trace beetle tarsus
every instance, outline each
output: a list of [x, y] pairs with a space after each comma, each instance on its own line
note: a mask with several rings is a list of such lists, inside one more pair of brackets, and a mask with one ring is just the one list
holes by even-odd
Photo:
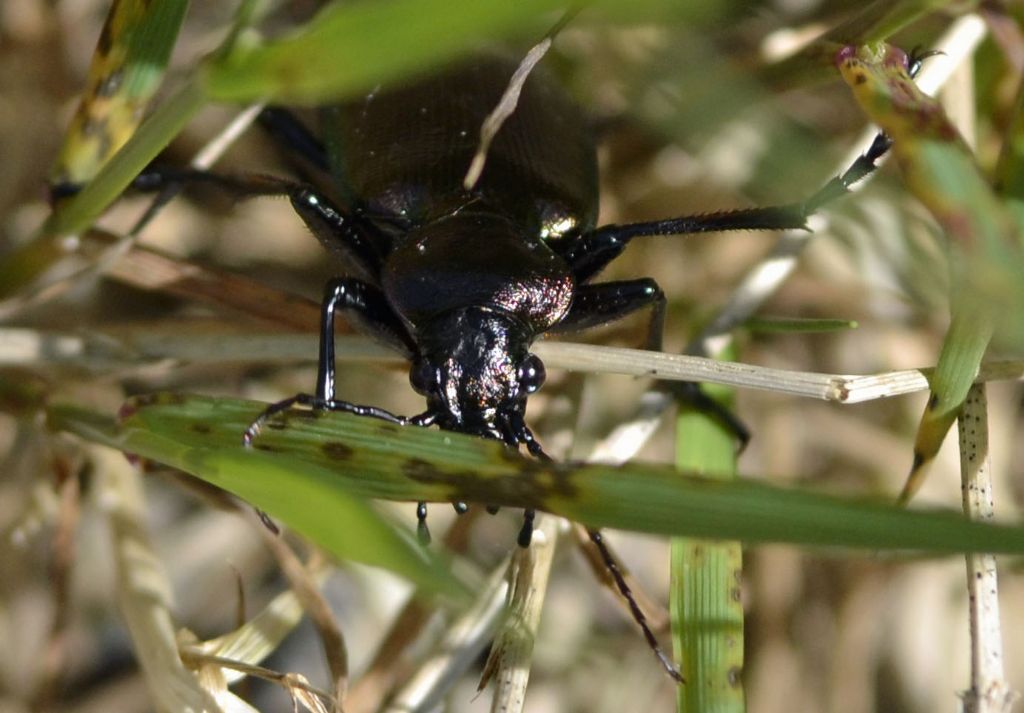
[[243, 433], [242, 442], [245, 447], [252, 447], [262, 429], [268, 421], [276, 415], [285, 411], [296, 405], [311, 405], [316, 398], [309, 394], [301, 393], [291, 397], [268, 405], [249, 425]]
[[425, 546], [430, 544], [431, 540], [431, 536], [426, 522], [427, 516], [427, 504], [422, 501], [417, 503], [417, 508], [416, 512], [417, 520], [417, 536], [421, 544]]
[[517, 538], [517, 542], [520, 547], [525, 549], [530, 546], [532, 539], [534, 522], [536, 513], [534, 509], [525, 509], [523, 515], [524, 522]]
[[734, 411], [707, 394], [698, 382], [672, 382], [664, 384], [664, 388], [672, 393], [675, 398], [714, 419], [722, 426], [730, 432], [737, 442], [737, 454], [741, 454], [749, 444], [751, 437], [750, 430]]

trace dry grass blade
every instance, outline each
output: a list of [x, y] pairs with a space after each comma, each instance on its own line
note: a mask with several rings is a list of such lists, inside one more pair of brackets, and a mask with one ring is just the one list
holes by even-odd
[[[158, 329], [133, 327], [127, 330], [106, 330], [86, 334], [56, 333], [24, 328], [0, 328], [0, 364], [13, 366], [46, 363], [88, 364], [93, 368], [111, 369], [169, 359], [198, 363], [259, 361], [309, 361], [316, 350], [317, 339], [313, 335], [240, 333], [237, 326], [204, 322], [184, 330], [180, 324]], [[927, 391], [932, 368], [909, 369], [864, 375], [833, 374], [786, 370], [684, 355], [563, 342], [541, 342], [533, 349], [549, 367], [587, 373], [606, 373], [673, 381], [697, 381], [818, 399], [840, 404], [854, 404]], [[339, 360], [405, 364], [403, 357], [363, 336], [341, 336], [336, 339]], [[977, 383], [1024, 378], [1024, 361], [1003, 361], [983, 364], [976, 379]], [[597, 454], [589, 459], [608, 461]]]
[[330, 694], [311, 685], [304, 675], [296, 673], [283, 673], [263, 667], [234, 660], [229, 658], [202, 653], [185, 647], [182, 656], [189, 666], [197, 670], [200, 680], [205, 680], [208, 688], [218, 693], [220, 698], [229, 700], [233, 704], [224, 706], [226, 713], [232, 713], [240, 708], [249, 711], [256, 710], [227, 691], [225, 672], [235, 672], [241, 676], [250, 676], [274, 683], [286, 689], [296, 706], [301, 705], [311, 713], [326, 713], [340, 709]]
[[[1019, 696], [1010, 686], [1003, 673], [1003, 650], [998, 595], [998, 577], [995, 557], [987, 554], [967, 555], [967, 588], [969, 596], [969, 620], [972, 646], [971, 659], [971, 687], [961, 694], [965, 713], [1008, 713]], [[992, 465], [989, 452], [987, 402], [984, 385], [976, 385], [970, 390], [958, 423], [964, 513], [972, 519], [990, 521], [994, 519], [994, 497], [992, 485]]]
[[319, 634], [334, 687], [334, 711], [341, 711], [347, 690], [349, 677], [347, 649], [342, 631], [329, 606], [318, 588], [315, 573], [323, 564], [321, 556], [315, 554], [310, 565], [306, 567], [283, 539], [265, 528], [260, 528], [261, 534], [273, 553], [303, 608], [309, 616]]
[[96, 497], [109, 518], [118, 572], [117, 589], [119, 604], [156, 709], [170, 711], [211, 712], [222, 710], [209, 691], [202, 688], [193, 674], [186, 669], [179, 655], [171, 612], [170, 585], [160, 560], [154, 551], [144, 523], [145, 509], [141, 481], [135, 470], [118, 451], [92, 445], [89, 450], [99, 477]]
[[509, 572], [511, 582], [504, 623], [496, 636], [478, 685], [478, 690], [482, 690], [492, 681], [496, 684], [491, 707], [492, 713], [518, 713], [525, 708], [526, 690], [529, 682], [534, 644], [537, 634], [559, 530], [559, 518], [541, 514], [536, 518], [533, 539], [530, 548], [517, 548], [512, 557]]
[[[274, 652], [287, 635], [291, 633], [301, 620], [303, 609], [294, 590], [286, 590], [275, 597], [255, 616], [233, 631], [210, 640], [199, 642], [180, 643], [183, 659], [187, 660], [191, 657], [205, 657], [211, 661], [215, 659], [233, 662], [223, 674], [227, 683], [233, 683], [243, 678], [241, 666], [254, 666]], [[319, 584], [325, 577], [325, 573], [319, 573], [315, 578]]]
[[484, 121], [480, 129], [480, 143], [463, 180], [463, 185], [466, 190], [472, 190], [478, 181], [486, 163], [487, 154], [494, 138], [504, 123], [515, 111], [522, 88], [530, 74], [551, 47], [554, 34], [550, 34], [540, 42], [531, 48], [515, 71], [499, 103]]
[[451, 625], [435, 651], [405, 683], [385, 709], [385, 713], [404, 713], [433, 710], [440, 702], [445, 692], [449, 690], [453, 681], [466, 670], [490, 641], [504, 613], [508, 584], [506, 577], [509, 562], [508, 557], [496, 567], [474, 603], [460, 618]]

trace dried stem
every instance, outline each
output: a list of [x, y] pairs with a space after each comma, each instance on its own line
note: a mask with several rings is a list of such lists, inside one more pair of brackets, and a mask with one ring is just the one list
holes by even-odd
[[[1019, 694], [1012, 690], [1004, 677], [996, 563], [994, 555], [976, 554], [966, 556], [971, 646], [971, 687], [962, 694], [965, 713], [1008, 713]], [[975, 520], [991, 521], [994, 517], [994, 502], [992, 482], [992, 468], [988, 445], [987, 402], [985, 385], [975, 385], [969, 392], [958, 422], [964, 514]]]

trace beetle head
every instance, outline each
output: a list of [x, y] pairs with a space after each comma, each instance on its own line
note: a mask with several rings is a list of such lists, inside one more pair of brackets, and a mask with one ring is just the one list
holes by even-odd
[[502, 310], [483, 307], [473, 307], [453, 310], [437, 317], [421, 333], [420, 354], [411, 367], [410, 380], [413, 387], [427, 398], [428, 411], [442, 428], [498, 439], [510, 445], [525, 443], [533, 449], [535, 444], [523, 418], [528, 396], [542, 386], [545, 374], [542, 362], [528, 350], [533, 338], [532, 331], [515, 316]]

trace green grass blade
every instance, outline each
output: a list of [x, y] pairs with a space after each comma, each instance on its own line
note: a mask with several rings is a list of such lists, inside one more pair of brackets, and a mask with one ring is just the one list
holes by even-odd
[[9, 297], [28, 287], [68, 251], [60, 245], [61, 237], [81, 232], [90, 226], [97, 217], [120, 196], [139, 172], [149, 164], [203, 107], [206, 101], [197, 84], [187, 84], [156, 109], [122, 147], [75, 196], [64, 201], [48, 217], [33, 240], [5, 255], [0, 263], [0, 298]]
[[[452, 578], [448, 564], [431, 550], [420, 545], [407, 529], [387, 520], [364, 499], [332, 484], [330, 475], [311, 470], [296, 478], [296, 466], [280, 459], [262, 457], [260, 452], [237, 447], [198, 451], [184, 448], [157, 434], [147, 433], [138, 438], [130, 436], [125, 440], [139, 446], [138, 454], [177, 451], [178, 457], [167, 457], [167, 462], [179, 461], [182, 470], [201, 473], [210, 482], [222, 486], [288, 525], [339, 558], [357, 561], [394, 571], [428, 591], [463, 598], [468, 590]], [[112, 421], [73, 407], [58, 407], [51, 411], [52, 424], [95, 441], [117, 447], [120, 441], [117, 427]]]
[[65, 141], [51, 174], [54, 183], [82, 184], [91, 179], [99, 169], [133, 134], [148, 104], [160, 85], [188, 6], [187, 0], [117, 0], [111, 7], [93, 57], [86, 89], [79, 107], [65, 137]]
[[926, 15], [947, 6], [948, 0], [875, 0], [863, 7], [860, 12], [830, 31], [826, 36], [829, 40], [839, 43], [854, 43], [859, 44], [882, 41], [890, 37], [900, 30]]
[[[740, 674], [744, 663], [743, 610], [740, 588], [742, 577], [742, 545], [737, 541], [673, 538], [671, 546], [671, 580], [670, 601], [674, 649], [682, 654], [682, 672], [688, 683], [677, 690], [677, 710], [681, 713], [742, 713], [745, 709], [745, 697]], [[677, 419], [676, 432], [677, 451], [676, 464], [681, 470], [700, 473], [727, 482], [736, 478], [736, 441], [731, 431], [702, 411], [683, 406]], [[712, 394], [724, 405], [732, 400], [718, 394]]]
[[489, 40], [531, 30], [538, 38], [556, 18], [544, 15], [564, 9], [564, 3], [556, 0], [521, 0], [515, 3], [491, 2], [457, 3], [452, 0], [391, 0], [384, 2], [360, 2], [328, 5], [313, 21], [292, 36], [257, 47], [239, 44], [234, 52], [211, 63], [205, 70], [205, 86], [213, 98], [230, 101], [246, 101], [265, 98], [292, 103], [317, 104], [367, 90], [377, 83], [431, 67]]
[[[263, 100], [312, 105], [333, 101], [365, 91], [379, 83], [425, 71], [479, 47], [515, 38], [535, 43], [558, 21], [569, 5], [562, 0], [518, 0], [514, 3], [489, 0], [468, 3], [455, 0], [365, 0], [358, 2], [330, 4], [303, 28], [284, 38], [264, 44], [238, 44], [233, 52], [213, 59], [204, 70], [205, 86], [212, 98], [229, 101]], [[668, 16], [706, 17], [721, 10], [716, 2], [697, 2], [681, 5], [663, 0], [642, 0], [625, 7], [611, 1], [588, 2], [582, 21], [597, 14], [633, 20]]]
[[[129, 401], [123, 421], [85, 419], [79, 411], [71, 420], [66, 410], [50, 409], [55, 427], [176, 467], [233, 492], [248, 493], [261, 489], [249, 481], [271, 476], [284, 491], [308, 492], [334, 488], [358, 497], [408, 501], [467, 502], [542, 509], [593, 526], [665, 534], [759, 542], [784, 542], [815, 546], [942, 553], [967, 552], [1024, 553], [1024, 528], [972, 523], [953, 511], [909, 511], [889, 505], [773, 487], [743, 479], [727, 482], [682, 476], [671, 466], [632, 463], [625, 467], [537, 462], [512, 452], [499, 443], [454, 433], [399, 426], [342, 413], [291, 412], [261, 433], [254, 449], [241, 446], [241, 433], [264, 407], [263, 403], [196, 396], [164, 395]], [[274, 513], [276, 503], [253, 500], [253, 504]], [[312, 500], [306, 510], [314, 511], [321, 501]], [[288, 522], [301, 531], [301, 523]]]
[[1013, 213], [993, 191], [968, 148], [937, 101], [921, 92], [907, 74], [905, 54], [885, 45], [846, 48], [836, 62], [863, 110], [894, 140], [893, 149], [909, 189], [928, 208], [950, 239], [950, 254], [952, 327], [947, 335], [931, 385], [932, 395], [919, 425], [911, 470], [901, 498], [907, 500], [921, 483], [959, 411], [1000, 321], [1015, 325], [1024, 306], [1024, 296], [1019, 279], [1024, 263], [1019, 240], [1020, 228]]
[[93, 180], [49, 217], [42, 229], [43, 235], [63, 235], [80, 231], [88, 227], [128, 186], [131, 182], [170, 142], [207, 102], [200, 87], [194, 82], [186, 85], [160, 106], [145, 121], [111, 161], [107, 162]]

